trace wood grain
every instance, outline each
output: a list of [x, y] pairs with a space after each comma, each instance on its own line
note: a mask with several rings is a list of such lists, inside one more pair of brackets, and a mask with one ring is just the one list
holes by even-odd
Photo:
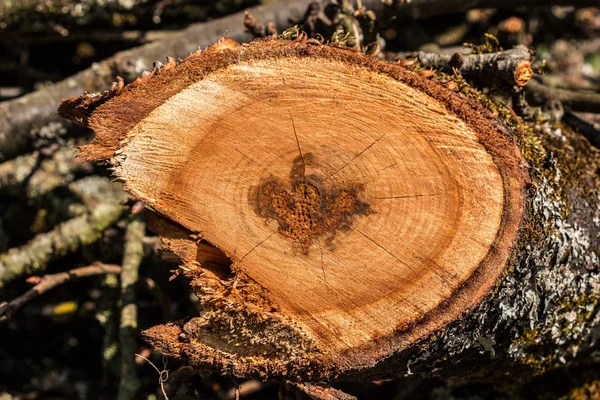
[[[521, 173], [518, 148], [492, 115], [438, 85], [420, 80], [415, 74], [339, 49], [267, 41], [205, 53], [116, 96], [93, 111], [90, 120], [100, 137], [83, 151], [83, 158], [112, 157], [115, 175], [124, 181], [126, 189], [161, 214], [221, 251], [231, 260], [233, 273], [259, 287], [283, 319], [335, 362], [366, 366], [459, 317], [489, 291], [504, 269], [513, 247], [523, 211]], [[201, 352], [248, 354], [217, 341], [216, 333], [204, 333]], [[126, 120], [127, 129], [113, 151], [115, 133], [109, 134], [107, 128]], [[196, 241], [183, 239], [184, 263]], [[196, 260], [196, 266], [187, 266], [202, 275], [202, 260]], [[197, 70], [212, 59], [220, 66]], [[230, 300], [249, 304], [254, 302], [242, 297]], [[126, 100], [132, 107], [128, 118]]]

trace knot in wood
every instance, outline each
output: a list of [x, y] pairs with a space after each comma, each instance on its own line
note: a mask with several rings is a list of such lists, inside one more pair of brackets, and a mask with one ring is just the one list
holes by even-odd
[[373, 211], [368, 203], [362, 201], [357, 197], [361, 187], [345, 188], [328, 187], [324, 184], [322, 179], [315, 175], [305, 175], [306, 163], [310, 163], [314, 160], [310, 153], [303, 158], [299, 156], [295, 159], [287, 182], [272, 176], [262, 180], [258, 187], [251, 192], [254, 199], [249, 199], [254, 206], [256, 214], [264, 218], [277, 220], [278, 226], [278, 233], [293, 240], [293, 248], [307, 254], [315, 238], [327, 235], [326, 244], [333, 249], [333, 239], [337, 231], [347, 231], [351, 229], [353, 223], [357, 216], [371, 214]]

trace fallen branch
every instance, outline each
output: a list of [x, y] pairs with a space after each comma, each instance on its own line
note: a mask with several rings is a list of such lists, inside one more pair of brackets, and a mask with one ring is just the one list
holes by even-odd
[[550, 102], [554, 102], [559, 101], [565, 110], [595, 113], [600, 113], [600, 93], [588, 91], [577, 91], [547, 86], [536, 80], [532, 80], [527, 87], [527, 98], [531, 103], [539, 105], [544, 105]]
[[576, 131], [580, 133], [589, 141], [591, 145], [595, 146], [596, 148], [600, 148], [600, 132], [594, 125], [589, 123], [581, 118], [577, 115], [571, 112], [567, 111], [562, 118], [562, 122], [573, 127]]
[[103, 231], [117, 221], [126, 209], [119, 202], [126, 197], [123, 192], [115, 189], [115, 185], [105, 178], [97, 177], [91, 177], [71, 183], [71, 188], [81, 199], [90, 211], [60, 224], [51, 231], [39, 234], [25, 244], [0, 255], [0, 287], [23, 275], [43, 271], [49, 262], [75, 251], [82, 246], [93, 243], [101, 237]]
[[114, 275], [106, 275], [102, 281], [100, 288], [102, 295], [97, 304], [97, 309], [96, 318], [104, 332], [103, 333], [101, 352], [102, 356], [102, 368], [101, 387], [106, 387], [108, 381], [114, 379], [114, 376], [118, 376], [120, 367], [118, 355], [119, 345], [118, 331], [119, 325], [118, 304], [120, 293], [120, 286], [119, 277]]
[[117, 42], [128, 42], [134, 44], [141, 45], [166, 38], [172, 38], [182, 31], [180, 29], [150, 30], [145, 31], [141, 30], [130, 30], [109, 29], [105, 30], [95, 30], [75, 33], [71, 32], [66, 36], [59, 35], [53, 36], [44, 36], [24, 37], [18, 33], [7, 34], [2, 38], [6, 41], [18, 39], [20, 43], [27, 44], [42, 44], [51, 45], [57, 43], [63, 43], [84, 41]]
[[16, 197], [26, 197], [32, 199], [49, 192], [59, 186], [63, 186], [72, 181], [75, 174], [80, 173], [91, 172], [92, 166], [88, 163], [83, 164], [74, 160], [75, 149], [71, 140], [68, 143], [60, 147], [46, 158], [40, 151], [26, 154], [0, 164], [0, 195], [8, 195]]
[[322, 384], [305, 383], [289, 382], [289, 384], [293, 385], [312, 398], [322, 400], [354, 400], [358, 399], [354, 396], [349, 395], [340, 390], [334, 388], [328, 385]]
[[92, 265], [75, 269], [68, 271], [44, 276], [40, 278], [36, 277], [37, 283], [34, 287], [22, 295], [7, 303], [0, 304], [0, 318], [5, 317], [10, 318], [24, 305], [33, 299], [41, 295], [66, 282], [74, 281], [80, 278], [85, 277], [106, 274], [119, 274], [121, 271], [121, 267], [117, 265], [112, 265], [97, 263]]
[[[176, 35], [119, 53], [73, 76], [24, 96], [0, 104], [0, 160], [13, 158], [32, 149], [37, 138], [42, 130], [47, 131], [53, 127], [52, 135], [58, 137], [68, 134], [73, 134], [74, 124], [59, 119], [55, 111], [61, 99], [78, 95], [83, 91], [94, 92], [107, 88], [114, 80], [115, 76], [136, 77], [144, 70], [150, 69], [154, 61], [164, 59], [165, 54], [178, 58], [183, 58], [200, 47], [204, 48], [213, 43], [226, 34], [236, 41], [245, 41], [251, 36], [244, 28], [245, 13], [240, 12], [226, 17], [203, 23], [195, 24]], [[420, 18], [458, 12], [477, 7], [497, 7], [497, 3], [490, 0], [467, 2], [463, 0], [415, 0], [405, 5], [405, 1], [396, 2], [402, 4], [398, 12], [398, 18]], [[290, 0], [274, 0], [265, 5], [251, 8], [248, 11], [259, 20], [272, 22], [279, 28], [288, 27], [290, 18], [300, 17], [306, 11], [306, 4]], [[589, 5], [597, 4], [594, 0], [554, 0], [549, 3], [540, 0], [518, 1], [512, 0], [503, 4], [504, 7], [517, 6], [532, 6], [554, 4]], [[378, 0], [363, 0], [362, 5], [378, 14], [382, 11], [383, 3]]]
[[[63, 136], [73, 129], [74, 125], [58, 117], [56, 110], [62, 98], [78, 95], [83, 91], [95, 92], [103, 89], [110, 85], [117, 75], [128, 77], [137, 77], [143, 70], [150, 69], [156, 60], [163, 60], [166, 54], [181, 59], [200, 48], [206, 47], [226, 35], [237, 41], [247, 41], [251, 35], [245, 31], [243, 23], [245, 15], [241, 12], [205, 23], [194, 24], [174, 37], [160, 40], [129, 50], [121, 52], [79, 73], [60, 82], [50, 85], [25, 96], [0, 104], [0, 160], [12, 158], [31, 149], [41, 130], [54, 126], [54, 134], [58, 137]], [[277, 26], [283, 27], [288, 25], [288, 19], [293, 16], [299, 16], [305, 9], [305, 4], [290, 0], [274, 0], [267, 5], [254, 7], [248, 10], [261, 19], [267, 21], [274, 21]]]
[[407, 18], [418, 19], [444, 15], [460, 13], [471, 9], [480, 8], [502, 8], [531, 7], [559, 5], [583, 7], [586, 6], [598, 6], [597, 0], [506, 0], [499, 2], [496, 0], [387, 0], [386, 2], [391, 3], [398, 8], [398, 18]]
[[533, 75], [533, 71], [531, 65], [531, 60], [532, 56], [529, 50], [524, 45], [520, 45], [509, 50], [492, 53], [462, 55], [464, 54], [458, 52], [451, 55], [445, 54], [418, 52], [416, 56], [423, 66], [451, 73], [455, 70], [462, 75], [497, 81], [502, 80], [512, 85], [521, 86], [527, 85]]
[[137, 350], [135, 333], [137, 329], [137, 313], [135, 285], [138, 280], [139, 267], [143, 257], [143, 240], [145, 232], [145, 223], [137, 216], [132, 216], [126, 229], [124, 253], [122, 265], [121, 280], [121, 318], [119, 331], [121, 362], [121, 376], [117, 400], [128, 400], [133, 398], [140, 387], [140, 383], [137, 375], [134, 355]]
[[94, 34], [94, 27], [105, 26], [109, 28], [108, 35], [99, 38], [103, 40], [110, 40], [111, 36], [120, 35], [122, 30], [130, 25], [127, 21], [132, 19], [138, 21], [137, 25], [142, 26], [151, 20], [158, 29], [164, 13], [170, 21], [175, 20], [177, 24], [184, 24], [197, 18], [197, 14], [215, 6], [209, 3], [201, 3], [188, 0], [173, 2], [157, 0], [103, 1], [92, 0], [83, 2], [74, 0], [31, 0], [9, 1], [4, 0], [0, 4], [0, 21], [3, 25], [3, 40], [10, 40], [6, 33], [20, 35], [20, 39], [30, 40], [34, 36], [43, 40], [55, 38], [64, 38], [68, 40], [74, 33], [87, 34]]
[[9, 194], [13, 191], [12, 188], [18, 187], [20, 189], [14, 191], [15, 193], [21, 193], [22, 191], [20, 187], [33, 172], [38, 162], [38, 157], [36, 153], [29, 154], [26, 154], [0, 164], [0, 194]]

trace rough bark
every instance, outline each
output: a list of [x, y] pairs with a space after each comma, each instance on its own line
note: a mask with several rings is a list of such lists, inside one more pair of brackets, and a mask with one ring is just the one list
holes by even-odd
[[[109, 159], [126, 189], [173, 222], [157, 219], [153, 224], [168, 249], [177, 254], [205, 311], [201, 317], [149, 329], [145, 337], [160, 351], [231, 376], [306, 382], [378, 379], [417, 372], [462, 377], [475, 374], [492, 379], [510, 369], [533, 374], [589, 355], [598, 340], [600, 277], [598, 266], [600, 203], [599, 152], [579, 135], [550, 125], [526, 127], [510, 111], [464, 88], [461, 94], [413, 72], [350, 51], [316, 44], [271, 40], [240, 47], [228, 42], [190, 56], [183, 64], [161, 67], [132, 85], [97, 96], [85, 95], [62, 104], [61, 114], [92, 126], [97, 136], [94, 142], [81, 150], [84, 159]], [[331, 193], [313, 177], [327, 170], [330, 178], [361, 157], [365, 165], [348, 169], [338, 185], [352, 185], [361, 176], [369, 188], [369, 176], [400, 164], [399, 170], [383, 173], [384, 186], [414, 190], [386, 197], [411, 202], [409, 207], [388, 211], [381, 201], [385, 196], [337, 186]], [[398, 226], [424, 209], [443, 213], [446, 222], [460, 214], [474, 217], [478, 224], [428, 236], [424, 228], [445, 222], [412, 222], [410, 231], [397, 232]], [[423, 138], [442, 160], [438, 171], [426, 173], [402, 163], [421, 151], [401, 138]], [[253, 164], [259, 165], [266, 181], [255, 181], [250, 210], [227, 213], [229, 202], [235, 204], [245, 197], [234, 191], [248, 175], [254, 179]], [[442, 192], [414, 193], [435, 174], [457, 184]], [[371, 286], [372, 300], [351, 296], [353, 289], [380, 276], [388, 278]], [[410, 282], [399, 284], [413, 267], [426, 278], [413, 293]], [[341, 268], [335, 263], [346, 256], [344, 241], [354, 237], [351, 268]], [[336, 218], [336, 196], [345, 191], [353, 206]], [[338, 224], [345, 228], [329, 236], [331, 247], [319, 246], [323, 228]], [[452, 205], [453, 213], [444, 214], [445, 205], [432, 203], [438, 197], [451, 199], [456, 192], [462, 201]], [[402, 292], [418, 311], [385, 302]], [[344, 317], [354, 309], [384, 312], [377, 318], [365, 312], [365, 321]], [[450, 267], [475, 256], [475, 264], [445, 276]], [[228, 143], [228, 130], [235, 132], [234, 143], [243, 147], [238, 158], [233, 145], [220, 148], [220, 141]], [[456, 136], [454, 144], [438, 142], [437, 129]], [[421, 237], [416, 259], [406, 249], [414, 236]], [[330, 214], [328, 219], [312, 209], [314, 195]], [[443, 295], [425, 287], [440, 280], [448, 291]], [[255, 142], [270, 144], [271, 153], [246, 148]], [[434, 156], [414, 163], [425, 169], [436, 163]], [[338, 313], [349, 322], [344, 328], [326, 312]], [[462, 255], [451, 262], [439, 255], [446, 252]], [[295, 218], [317, 220], [297, 228]], [[396, 161], [378, 169], [378, 159]], [[278, 124], [265, 125], [264, 112]], [[253, 234], [243, 233], [259, 219]], [[312, 300], [321, 302], [319, 311], [310, 307]], [[354, 140], [365, 140], [363, 147], [353, 147]], [[398, 153], [398, 142], [411, 151]], [[318, 107], [329, 103], [331, 115]], [[330, 145], [342, 153], [326, 152]], [[430, 253], [440, 245], [445, 251]], [[387, 95], [376, 90], [382, 84]], [[492, 228], [492, 240], [484, 234]], [[479, 214], [477, 203], [487, 211]], [[237, 160], [230, 167], [224, 160]]]
[[447, 376], [475, 377], [492, 380], [501, 376], [506, 371], [512, 371], [512, 378], [503, 382], [507, 385], [531, 374], [536, 374], [590, 357], [598, 343], [600, 280], [598, 257], [598, 230], [600, 226], [600, 203], [599, 152], [581, 136], [564, 127], [543, 124], [518, 133], [523, 154], [530, 167], [530, 181], [526, 204], [526, 213], [520, 233], [520, 239], [505, 274], [492, 293], [471, 312], [414, 348], [411, 354], [393, 362], [383, 363], [380, 368], [393, 368], [404, 374], [433, 372]]

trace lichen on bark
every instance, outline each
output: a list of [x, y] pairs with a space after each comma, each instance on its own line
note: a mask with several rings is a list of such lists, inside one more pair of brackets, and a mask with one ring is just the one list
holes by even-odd
[[[533, 375], [574, 362], [592, 352], [599, 338], [600, 310], [597, 303], [600, 296], [600, 274], [598, 262], [598, 250], [600, 246], [600, 200], [599, 151], [578, 134], [563, 126], [540, 123], [518, 132], [522, 148], [529, 147], [529, 151], [522, 151], [530, 173], [526, 216], [520, 234], [519, 242], [505, 276], [494, 292], [463, 319], [449, 325], [437, 335], [421, 342], [419, 355], [407, 358], [401, 368], [405, 374], [419, 373], [463, 376], [473, 363], [483, 367], [476, 374], [489, 380], [495, 379], [494, 371], [518, 370]], [[458, 362], [451, 370], [447, 365]], [[519, 379], [524, 375], [515, 374], [515, 379]]]

